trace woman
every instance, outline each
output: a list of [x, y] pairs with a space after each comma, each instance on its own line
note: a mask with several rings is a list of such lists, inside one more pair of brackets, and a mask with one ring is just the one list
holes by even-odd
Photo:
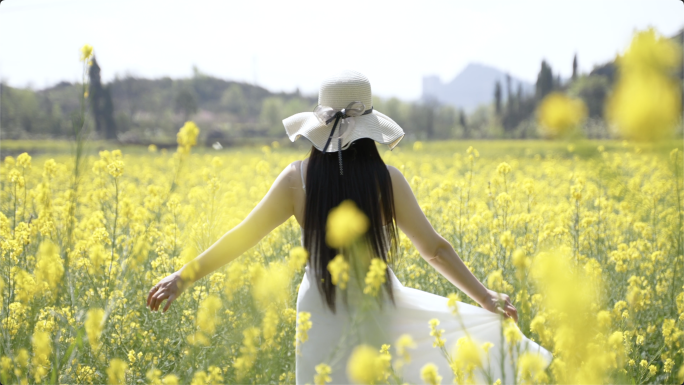
[[[445, 381], [451, 382], [453, 374], [440, 349], [432, 346], [435, 337], [430, 334], [429, 320], [438, 319], [448, 347], [466, 334], [479, 343], [490, 342], [494, 346], [476, 374], [480, 381], [512, 381], [513, 372], [512, 360], [523, 351], [540, 352], [548, 365], [550, 353], [522, 335], [520, 343], [511, 350], [502, 340], [501, 317], [509, 317], [517, 322], [517, 312], [508, 295], [488, 290], [466, 267], [449, 242], [434, 230], [419, 206], [409, 184], [397, 168], [384, 165], [374, 142], [386, 144], [393, 150], [405, 134], [393, 120], [372, 108], [372, 96], [369, 80], [357, 72], [347, 71], [326, 79], [319, 90], [319, 104], [313, 113], [299, 113], [284, 120], [285, 129], [292, 142], [304, 135], [312, 144], [311, 157], [292, 163], [282, 171], [264, 198], [244, 220], [196, 258], [194, 280], [198, 280], [236, 258], [293, 215], [302, 228], [302, 244], [310, 253], [297, 301], [297, 312], [310, 312], [312, 325], [308, 333], [309, 340], [302, 345], [296, 356], [296, 381], [302, 384], [313, 381], [316, 364], [330, 364], [332, 383], [348, 383], [347, 362], [354, 347], [363, 343], [379, 347], [381, 343], [394, 344], [399, 336], [410, 334], [415, 344], [402, 368], [403, 380], [415, 383], [421, 382], [420, 370], [428, 362], [436, 364]], [[369, 310], [364, 304], [362, 312], [363, 290], [353, 285], [341, 290], [333, 285], [327, 265], [340, 250], [329, 248], [325, 240], [328, 212], [348, 198], [368, 217], [369, 228], [364, 238], [371, 251], [371, 256], [392, 264], [392, 256], [396, 256], [397, 226], [402, 230], [429, 264], [483, 308], [458, 303], [458, 314], [452, 313], [446, 298], [402, 286], [390, 268], [385, 269], [385, 280], [379, 306]], [[164, 313], [190, 282], [183, 282], [181, 275], [188, 265], [162, 280], [150, 290], [147, 303], [151, 310], [158, 310], [165, 299]], [[360, 257], [347, 255], [350, 262]]]

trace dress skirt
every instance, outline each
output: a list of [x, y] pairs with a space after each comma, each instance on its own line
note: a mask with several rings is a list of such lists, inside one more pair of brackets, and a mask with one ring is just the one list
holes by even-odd
[[361, 311], [354, 305], [361, 302], [363, 293], [350, 284], [346, 291], [347, 306], [344, 301], [342, 291], [336, 287], [336, 313], [332, 312], [324, 301], [314, 281], [314, 275], [307, 264], [297, 297], [297, 322], [301, 311], [310, 313], [311, 328], [308, 332], [308, 340], [302, 343], [296, 356], [296, 384], [314, 383], [315, 367], [323, 362], [332, 368], [332, 384], [348, 384], [353, 383], [347, 376], [347, 361], [354, 347], [362, 343], [379, 349], [384, 344], [390, 344], [393, 364], [397, 357], [395, 344], [400, 335], [409, 334], [415, 343], [415, 348], [409, 348], [410, 361], [397, 371], [405, 382], [416, 384], [425, 383], [421, 378], [421, 370], [428, 362], [436, 365], [443, 384], [453, 383], [454, 375], [444, 354], [439, 347], [432, 347], [436, 337], [431, 336], [430, 320], [437, 319], [440, 324], [435, 328], [444, 330], [442, 337], [446, 342], [444, 346], [452, 357], [458, 339], [467, 335], [479, 346], [488, 341], [492, 346], [482, 360], [484, 369], [474, 370], [476, 383], [492, 383], [500, 378], [503, 384], [514, 382], [514, 363], [519, 355], [525, 352], [539, 353], [548, 366], [552, 358], [552, 354], [520, 333], [520, 342], [513, 347], [503, 337], [501, 316], [479, 307], [458, 302], [459, 318], [447, 304], [447, 298], [423, 291], [403, 286], [390, 268], [389, 275], [393, 285], [394, 305], [386, 294], [376, 309]]

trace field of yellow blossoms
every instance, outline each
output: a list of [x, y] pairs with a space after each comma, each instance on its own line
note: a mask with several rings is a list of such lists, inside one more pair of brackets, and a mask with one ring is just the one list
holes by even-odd
[[[177, 151], [129, 148], [93, 150], [83, 132], [87, 85], [84, 80], [80, 120], [74, 119], [74, 155], [50, 153], [51, 143], [35, 154], [15, 150], [31, 143], [2, 142], [3, 149], [17, 156], [3, 156], [0, 172], [0, 383], [152, 384], [294, 383], [295, 356], [316, 320], [294, 308], [307, 254], [300, 246], [300, 228], [293, 217], [236, 260], [193, 284], [165, 313], [148, 311], [146, 300], [150, 287], [194, 258], [247, 216], [287, 164], [305, 157], [307, 152], [278, 144], [218, 151], [194, 149], [200, 128], [188, 121], [179, 131]], [[554, 353], [549, 367], [534, 353], [517, 357], [515, 378], [491, 379], [491, 384], [512, 383], [665, 383], [678, 384], [684, 381], [684, 188], [682, 141], [668, 140], [673, 126], [681, 123], [681, 95], [670, 73], [679, 65], [678, 48], [650, 30], [636, 34], [628, 52], [619, 59], [620, 80], [606, 108], [610, 120], [629, 141], [564, 141], [403, 143], [391, 152], [380, 147], [385, 162], [402, 170], [434, 228], [451, 243], [473, 273], [492, 290], [510, 294], [519, 314], [518, 326], [502, 318], [505, 343], [513, 349], [520, 340], [520, 330]], [[414, 339], [434, 337], [434, 347], [444, 352], [457, 383], [471, 383], [492, 343], [465, 338], [446, 342], [438, 319], [427, 321], [423, 335], [405, 335], [379, 349], [363, 345], [356, 348], [345, 369], [356, 383], [402, 383], [400, 366], [410, 359]], [[442, 295], [459, 318], [457, 300], [471, 302], [422, 259], [402, 233], [393, 271], [404, 285]], [[554, 93], [540, 105], [539, 122], [547, 137], [562, 137], [579, 125], [586, 112], [582, 104]], [[345, 203], [329, 216], [328, 225], [339, 238], [326, 241], [344, 245], [363, 232], [364, 216]], [[384, 262], [374, 259], [366, 272], [364, 295], [375, 296], [383, 280]], [[338, 290], [349, 281], [350, 262], [341, 255], [328, 266]], [[432, 363], [420, 370], [424, 383], [440, 385], [444, 374]], [[321, 361], [310, 383], [323, 385], [330, 381], [331, 367]], [[93, 49], [87, 45], [82, 48], [84, 75]]]
[[[306, 254], [300, 246], [300, 230], [293, 217], [240, 258], [194, 284], [165, 313], [149, 311], [144, 304], [150, 287], [202, 252], [249, 213], [285, 166], [307, 153], [278, 145], [207, 152], [192, 150], [198, 128], [190, 122], [180, 130], [178, 151], [159, 151], [152, 146], [148, 152], [133, 154], [115, 149], [86, 153], [77, 180], [71, 155], [4, 156], [0, 169], [0, 296], [0, 379], [2, 383], [147, 383], [152, 384], [293, 383], [296, 345], [307, 343], [307, 331], [316, 321], [301, 313], [298, 325], [295, 302]], [[520, 313], [519, 329], [555, 353], [553, 362], [545, 371], [538, 357], [522, 356], [518, 361], [518, 383], [681, 383], [684, 375], [684, 268], [682, 149], [678, 142], [642, 146], [629, 142], [584, 142], [574, 144], [545, 142], [404, 143], [391, 152], [379, 147], [386, 162], [402, 170], [432, 224], [452, 245], [478, 278], [493, 290], [509, 293]], [[469, 301], [424, 261], [402, 233], [399, 258], [394, 270], [404, 285]], [[351, 377], [377, 383], [393, 382], [397, 378], [376, 373], [411, 354], [411, 335], [379, 351], [360, 349], [350, 364]], [[467, 382], [478, 362], [467, 352], [479, 349], [470, 341], [460, 341], [451, 366], [461, 382]], [[429, 365], [422, 370], [425, 383], [439, 383], [442, 375]], [[442, 344], [439, 322], [433, 320], [423, 331]], [[323, 362], [311, 383], [326, 384], [329, 369]], [[517, 333], [506, 333], [506, 338], [515, 342]]]

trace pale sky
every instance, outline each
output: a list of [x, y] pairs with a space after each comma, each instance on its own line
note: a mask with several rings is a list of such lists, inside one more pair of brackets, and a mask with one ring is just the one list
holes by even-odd
[[297, 86], [305, 93], [316, 93], [321, 80], [340, 69], [355, 69], [370, 78], [374, 94], [384, 97], [396, 96], [406, 101], [420, 97], [423, 75], [435, 74], [448, 82], [472, 61], [496, 67], [524, 80], [534, 82], [542, 59], [546, 59], [554, 71], [564, 77], [570, 76], [573, 55], [577, 52], [580, 72], [587, 72], [625, 50], [635, 29], [653, 27], [664, 36], [671, 36], [684, 26], [684, 3], [680, 0], [556, 0], [390, 1], [298, 1], [116, 0], [4, 0], [0, 6], [0, 78], [13, 86], [43, 88], [62, 80], [75, 81], [80, 78], [79, 49], [85, 43], [93, 45], [105, 82], [127, 73], [142, 77], [189, 77], [195, 64], [202, 72], [224, 79], [251, 82], [274, 91], [293, 91]]

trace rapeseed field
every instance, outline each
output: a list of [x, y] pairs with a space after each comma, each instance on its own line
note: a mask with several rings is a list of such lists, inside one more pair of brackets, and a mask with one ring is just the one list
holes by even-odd
[[[194, 283], [165, 313], [148, 311], [145, 300], [151, 287], [199, 255], [249, 214], [284, 168], [307, 153], [280, 144], [209, 152], [195, 149], [200, 128], [189, 121], [178, 131], [176, 151], [159, 150], [152, 144], [146, 153], [111, 148], [96, 152], [87, 150], [83, 119], [88, 89], [84, 80], [80, 117], [74, 117], [74, 156], [24, 153], [3, 157], [0, 170], [0, 383], [158, 384], [294, 383], [295, 357], [316, 320], [304, 312], [296, 314], [296, 296], [308, 255], [300, 245], [300, 228], [293, 216], [236, 260]], [[539, 121], [545, 136], [560, 141], [404, 142], [391, 152], [380, 147], [384, 161], [402, 171], [434, 229], [451, 243], [464, 262], [490, 290], [510, 294], [519, 314], [518, 324], [502, 318], [502, 333], [512, 350], [521, 339], [520, 331], [554, 353], [548, 368], [540, 355], [522, 354], [515, 359], [516, 378], [489, 378], [492, 383], [682, 383], [684, 379], [684, 192], [682, 142], [670, 139], [673, 125], [680, 124], [681, 96], [669, 77], [678, 64], [678, 50], [649, 30], [636, 35], [628, 52], [618, 62], [621, 78], [605, 109], [611, 123], [628, 141], [569, 141], [587, 111], [578, 101], [554, 93], [540, 104]], [[354, 350], [347, 367], [349, 377], [359, 383], [403, 384], [400, 367], [410, 361], [415, 338], [434, 338], [433, 348], [442, 350], [458, 384], [473, 382], [492, 343], [464, 338], [446, 341], [438, 318], [425, 324], [424, 335], [404, 335], [379, 349], [361, 345]], [[402, 233], [392, 268], [403, 285], [442, 295], [456, 318], [460, 317], [458, 301], [471, 302], [422, 258]], [[344, 202], [329, 215], [330, 244], [353, 245], [367, 226], [366, 219], [350, 202]], [[385, 263], [376, 258], [366, 267], [364, 296], [375, 297], [384, 279]], [[345, 290], [352, 272], [349, 256], [339, 255], [328, 266], [337, 289]], [[440, 384], [444, 374], [432, 363], [420, 369], [424, 383]], [[321, 361], [311, 382], [320, 385], [330, 382], [331, 366]], [[85, 75], [92, 48], [86, 45], [81, 52]], [[21, 145], [3, 142], [5, 150]]]
[[[198, 128], [189, 122], [179, 133], [179, 148], [176, 152], [158, 151], [152, 146], [147, 154], [129, 155], [115, 148], [86, 156], [76, 189], [71, 156], [6, 156], [1, 164], [0, 269], [2, 348], [0, 375], [3, 383], [293, 383], [296, 346], [307, 343], [307, 331], [314, 321], [301, 314], [296, 324], [295, 300], [307, 253], [300, 246], [300, 229], [293, 216], [238, 259], [197, 282], [176, 301], [167, 313], [150, 312], [144, 304], [152, 285], [185, 264], [240, 222], [265, 194], [279, 172], [306, 153], [274, 145], [209, 153], [192, 153]], [[682, 147], [677, 143], [652, 146], [610, 141], [562, 145], [539, 142], [478, 142], [474, 148], [460, 143], [404, 143], [392, 152], [380, 149], [386, 162], [402, 170], [434, 228], [450, 242], [471, 270], [490, 289], [510, 294], [519, 311], [521, 331], [554, 352], [554, 361], [546, 371], [536, 356], [519, 358], [519, 381], [530, 383], [681, 383], [684, 354], [684, 293]], [[395, 272], [404, 285], [470, 302], [424, 261], [402, 233]], [[410, 355], [410, 336], [376, 356]], [[465, 383], [476, 368], [466, 359], [451, 365]], [[427, 383], [440, 380], [433, 367], [424, 368]], [[439, 336], [438, 321], [425, 326], [425, 334]], [[315, 383], [325, 383], [327, 366], [322, 362]], [[505, 334], [515, 343], [516, 332]], [[473, 342], [458, 341], [466, 349]]]

